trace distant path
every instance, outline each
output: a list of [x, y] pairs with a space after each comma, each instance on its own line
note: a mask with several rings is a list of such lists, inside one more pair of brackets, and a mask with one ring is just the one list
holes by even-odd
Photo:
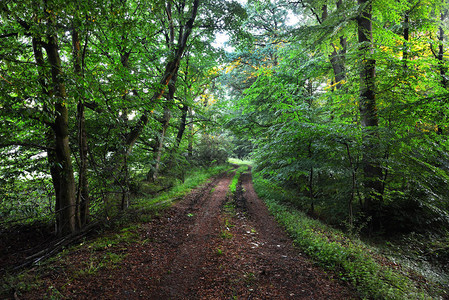
[[228, 189], [233, 174], [225, 174], [199, 189], [194, 191], [158, 217], [142, 227], [142, 243], [132, 244], [123, 249], [127, 256], [117, 268], [106, 270], [102, 270], [91, 276], [83, 276], [72, 280], [69, 286], [64, 286], [62, 294], [69, 299], [357, 299], [356, 294], [346, 285], [332, 278], [322, 270], [314, 265], [297, 249], [292, 246], [292, 241], [270, 216], [264, 204], [255, 194], [250, 173], [243, 173], [233, 204], [235, 210], [226, 205]]

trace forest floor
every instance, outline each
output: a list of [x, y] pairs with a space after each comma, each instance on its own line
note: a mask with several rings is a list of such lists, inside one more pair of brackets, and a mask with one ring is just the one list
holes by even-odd
[[[135, 227], [132, 241], [125, 238], [120, 242], [91, 246], [82, 245], [36, 270], [34, 276], [39, 279], [25, 291], [13, 293], [13, 299], [99, 299], [359, 299], [353, 288], [317, 266], [298, 249], [293, 246], [293, 242], [278, 225], [254, 191], [250, 171], [242, 174], [234, 197], [229, 196], [229, 186], [233, 173], [225, 173], [193, 191], [175, 204], [147, 222]], [[130, 231], [122, 231], [123, 236]]]

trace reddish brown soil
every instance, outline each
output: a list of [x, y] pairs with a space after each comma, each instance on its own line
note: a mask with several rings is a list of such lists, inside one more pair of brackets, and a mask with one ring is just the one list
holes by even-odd
[[96, 255], [106, 255], [106, 250], [122, 255], [126, 255], [124, 259], [111, 267], [101, 268], [93, 274], [88, 275], [75, 271], [81, 268], [86, 268], [86, 262], [92, 250], [81, 248], [40, 274], [39, 286], [26, 293], [19, 294], [19, 299], [42, 299], [53, 295], [66, 299], [358, 299], [357, 295], [348, 285], [340, 282], [315, 265], [297, 249], [293, 245], [292, 241], [270, 216], [264, 204], [255, 194], [251, 180], [250, 173], [241, 175], [242, 184], [233, 200], [228, 198], [228, 187], [233, 174], [224, 175], [196, 190], [147, 224], [141, 225], [139, 242], [126, 243], [101, 251], [97, 251]]

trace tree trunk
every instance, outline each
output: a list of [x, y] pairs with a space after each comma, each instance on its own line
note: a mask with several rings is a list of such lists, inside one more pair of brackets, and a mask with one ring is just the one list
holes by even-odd
[[194, 133], [195, 135], [194, 129], [193, 118], [192, 111], [192, 110], [189, 106], [188, 111], [188, 113], [190, 116], [189, 132], [188, 143], [188, 157], [191, 158], [193, 157], [193, 147]]
[[48, 36], [48, 41], [45, 47], [51, 70], [54, 100], [55, 118], [54, 126], [55, 140], [55, 164], [60, 174], [59, 179], [59, 193], [56, 194], [56, 206], [60, 208], [58, 214], [61, 222], [58, 225], [58, 233], [63, 235], [76, 232], [75, 206], [76, 202], [75, 182], [71, 158], [71, 153], [69, 145], [68, 124], [68, 117], [67, 98], [64, 84], [62, 80], [61, 62], [58, 49], [58, 43], [57, 38], [53, 33]]
[[169, 109], [170, 108], [165, 107], [164, 110], [164, 115], [161, 124], [162, 124], [162, 128], [158, 138], [158, 143], [156, 155], [156, 161], [153, 174], [153, 178], [154, 182], [158, 178], [161, 164], [162, 153], [164, 148], [164, 141], [171, 117], [171, 113]]
[[[70, 233], [75, 231], [74, 189], [75, 190], [74, 184], [73, 171], [71, 167], [70, 152], [68, 148], [68, 131], [57, 127], [64, 126], [64, 121], [61, 122], [61, 117], [63, 118], [67, 115], [64, 113], [58, 119], [58, 112], [62, 110], [57, 110], [55, 122], [50, 124], [46, 134], [46, 139], [49, 147], [54, 148], [47, 150], [47, 158], [53, 185], [55, 192], [55, 201], [56, 231], [58, 235]], [[51, 38], [46, 46], [47, 55], [51, 65], [53, 89], [48, 86], [44, 70], [45, 62], [42, 50], [42, 42], [39, 37], [33, 37], [32, 44], [41, 86], [43, 94], [50, 97], [54, 94], [58, 97], [57, 101], [63, 101], [65, 97], [65, 91], [64, 87], [60, 81], [60, 63], [56, 38]], [[67, 148], [69, 152], [69, 163], [64, 163], [63, 161], [67, 152]], [[48, 108], [44, 106], [44, 111], [50, 112]], [[66, 138], [60, 136], [66, 134]]]
[[378, 121], [375, 90], [375, 69], [376, 61], [371, 57], [373, 53], [372, 28], [371, 13], [372, 7], [368, 0], [358, 0], [359, 5], [364, 5], [363, 13], [357, 18], [358, 30], [358, 40], [361, 45], [360, 48], [361, 61], [360, 66], [360, 83], [359, 106], [362, 128], [363, 126], [363, 148], [364, 152], [362, 161], [364, 176], [365, 197], [364, 208], [366, 215], [372, 218], [372, 225], [377, 224], [381, 221], [378, 215], [382, 201], [382, 169], [379, 162], [378, 154], [380, 153], [379, 148], [379, 139], [377, 131], [378, 125]]
[[[163, 96], [167, 87], [172, 79], [177, 73], [182, 57], [187, 46], [187, 42], [190, 35], [193, 29], [194, 22], [196, 18], [200, 1], [198, 0], [194, 0], [192, 6], [191, 16], [190, 17], [184, 26], [180, 31], [180, 35], [178, 40], [178, 44], [174, 55], [172, 59], [168, 60], [164, 73], [160, 81], [161, 88], [156, 92], [154, 94], [151, 99], [151, 102], [155, 102]], [[149, 120], [148, 116], [148, 112], [144, 112], [137, 123], [132, 129], [128, 135], [126, 139], [127, 151], [128, 155], [132, 150], [133, 146], [141, 134], [144, 128], [147, 124]]]
[[174, 75], [168, 86], [169, 91], [168, 96], [168, 102], [164, 109], [164, 113], [163, 117], [161, 121], [162, 127], [159, 137], [159, 141], [157, 150], [156, 161], [155, 168], [154, 166], [153, 180], [157, 180], [159, 173], [161, 162], [162, 153], [164, 146], [164, 141], [165, 137], [170, 121], [171, 117], [171, 113], [168, 104], [173, 102], [176, 90], [176, 86], [177, 74], [178, 70], [175, 70]]
[[341, 88], [346, 80], [346, 70], [345, 65], [346, 55], [347, 41], [345, 37], [341, 36], [340, 38], [340, 42], [341, 50], [337, 52], [337, 48], [332, 43], [332, 45], [334, 49], [331, 55], [330, 56], [330, 61], [334, 72], [335, 80], [336, 84], [335, 87], [337, 90]]
[[[332, 42], [331, 45], [333, 47], [333, 51], [329, 57], [331, 65], [333, 69], [335, 78], [335, 87], [337, 90], [341, 88], [343, 84], [346, 79], [346, 66], [345, 68], [346, 61], [347, 41], [345, 37], [341, 35], [340, 40], [340, 45], [341, 49], [339, 51], [337, 48]], [[328, 17], [328, 10], [327, 5], [323, 5], [321, 19], [317, 18], [320, 24], [324, 22]], [[336, 4], [338, 10], [342, 5], [342, 1], [338, 0]]]
[[[442, 24], [444, 20], [448, 13], [448, 9], [447, 11], [441, 13], [441, 23], [439, 27], [438, 38], [439, 42], [439, 49], [437, 58], [438, 60], [440, 72], [441, 80], [441, 84], [443, 88], [448, 89], [449, 89], [449, 81], [447, 78], [447, 67], [445, 67], [444, 58], [444, 32]], [[438, 123], [437, 128], [437, 133], [441, 135], [442, 133], [443, 135], [443, 128]], [[445, 113], [442, 114], [445, 115]]]
[[[61, 206], [60, 202], [61, 196], [61, 171], [56, 162], [57, 161], [56, 154], [55, 150], [47, 150], [47, 160], [49, 165], [51, 178], [52, 178], [52, 182], [55, 192], [55, 230], [58, 235], [60, 235], [60, 231], [61, 225], [63, 221], [61, 211]], [[48, 128], [46, 132], [46, 138], [49, 144], [54, 147], [55, 138], [54, 133], [54, 129]]]
[[174, 150], [175, 151], [177, 151], [178, 150], [183, 136], [186, 128], [187, 122], [187, 115], [189, 108], [187, 105], [183, 104], [182, 108], [180, 108], [181, 112], [181, 116], [180, 123], [178, 129]]
[[403, 32], [404, 43], [403, 44], [403, 55], [402, 57], [404, 69], [405, 70], [407, 69], [407, 65], [408, 61], [409, 48], [408, 44], [410, 36], [410, 23], [409, 12], [406, 12], [404, 17]]
[[[77, 225], [79, 229], [83, 227], [89, 222], [89, 206], [90, 200], [89, 193], [89, 189], [87, 177], [88, 159], [87, 155], [88, 153], [88, 148], [85, 127], [85, 109], [83, 97], [77, 93], [78, 102], [77, 106], [78, 118], [78, 140], [80, 163], [79, 168], [78, 189], [76, 199], [76, 207]], [[75, 28], [72, 32], [72, 40], [74, 63], [74, 67], [75, 75], [79, 81], [83, 78], [82, 66], [79, 33]]]
[[[437, 58], [439, 62], [439, 66], [441, 78], [441, 84], [445, 89], [449, 88], [449, 81], [446, 74], [447, 72], [447, 67], [445, 67], [444, 60], [444, 44], [443, 46], [444, 40], [444, 34], [443, 25], [441, 24], [438, 31], [439, 49]], [[446, 11], [441, 13], [441, 23], [443, 23], [444, 20], [448, 13], [447, 9]]]
[[346, 146], [347, 154], [349, 162], [349, 166], [351, 170], [352, 178], [352, 187], [350, 196], [348, 200], [348, 223], [350, 230], [353, 230], [353, 202], [356, 190], [356, 171], [355, 171], [353, 162], [349, 146], [349, 144], [345, 142], [344, 145]]

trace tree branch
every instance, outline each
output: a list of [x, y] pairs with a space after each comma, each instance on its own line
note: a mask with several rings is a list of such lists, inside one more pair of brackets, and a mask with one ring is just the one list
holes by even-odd
[[47, 151], [51, 151], [56, 150], [52, 147], [50, 147], [39, 145], [34, 143], [22, 142], [10, 142], [6, 143], [0, 143], [0, 148], [4, 148], [12, 146], [21, 146], [26, 147], [39, 149]]

